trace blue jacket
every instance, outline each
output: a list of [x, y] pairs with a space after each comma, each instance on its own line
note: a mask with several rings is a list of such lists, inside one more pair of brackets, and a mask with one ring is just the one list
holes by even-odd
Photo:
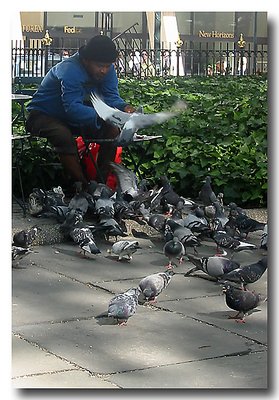
[[82, 64], [78, 53], [75, 54], [52, 67], [48, 72], [42, 81], [40, 86], [33, 97], [27, 108], [28, 111], [34, 110], [38, 110], [57, 118], [73, 126], [89, 126], [93, 129], [100, 128], [100, 120], [97, 116], [97, 114], [93, 107], [84, 103], [90, 104], [89, 98], [90, 92], [95, 92], [102, 98], [104, 102], [110, 106], [123, 110], [127, 103], [120, 97], [118, 89], [118, 80], [113, 63], [111, 66], [108, 73], [102, 81], [97, 82], [93, 80], [86, 71]]

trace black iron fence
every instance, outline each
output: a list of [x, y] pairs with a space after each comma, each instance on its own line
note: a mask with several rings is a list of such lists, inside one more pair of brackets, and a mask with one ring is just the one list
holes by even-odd
[[[156, 50], [152, 49], [128, 48], [119, 48], [119, 57], [115, 65], [119, 77], [136, 77], [142, 79], [153, 76], [192, 76], [231, 75], [245, 75], [262, 74], [267, 72], [268, 60], [268, 51], [262, 46], [258, 46], [257, 49], [229, 49], [229, 43], [225, 48], [217, 50], [208, 48], [210, 47], [203, 43], [203, 47], [193, 49], [181, 48], [174, 50], [162, 49]], [[42, 48], [12, 47], [12, 76], [43, 77], [52, 66], [75, 53], [78, 48], [66, 49], [59, 49], [46, 46]]]

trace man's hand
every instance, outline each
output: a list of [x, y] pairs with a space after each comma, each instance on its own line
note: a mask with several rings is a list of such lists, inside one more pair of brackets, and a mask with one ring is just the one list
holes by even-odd
[[135, 112], [136, 110], [133, 106], [129, 105], [126, 105], [124, 109], [124, 112], [131, 113]]

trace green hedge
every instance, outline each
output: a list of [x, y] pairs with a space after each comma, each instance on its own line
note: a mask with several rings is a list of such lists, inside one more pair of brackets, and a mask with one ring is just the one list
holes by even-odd
[[[226, 205], [232, 200], [242, 206], [257, 207], [267, 206], [267, 123], [268, 119], [267, 100], [267, 78], [259, 76], [237, 77], [220, 76], [216, 77], [172, 78], [156, 78], [145, 80], [121, 79], [119, 85], [120, 95], [134, 106], [143, 105], [145, 114], [169, 109], [179, 97], [187, 103], [187, 109], [179, 116], [170, 120], [164, 124], [151, 127], [142, 131], [146, 134], [159, 134], [164, 137], [160, 140], [133, 147], [133, 154], [136, 159], [140, 157], [143, 146], [146, 154], [140, 168], [141, 174], [153, 184], [158, 183], [159, 176], [166, 174], [177, 191], [187, 197], [196, 199], [205, 175], [211, 175], [213, 188], [216, 193], [223, 192]], [[62, 181], [61, 170], [48, 167], [38, 168], [38, 164], [55, 161], [55, 157], [49, 146], [44, 151], [44, 145], [38, 141], [31, 151], [26, 146], [22, 164], [24, 183], [27, 194], [35, 186], [40, 186], [43, 172], [46, 187], [50, 187]], [[132, 168], [132, 163], [124, 148], [123, 161], [127, 166]]]
[[[266, 206], [267, 198], [267, 123], [268, 119], [267, 100], [267, 78], [258, 76], [240, 77], [217, 76], [213, 77], [179, 78], [159, 79], [141, 81], [124, 79], [120, 81], [120, 92], [122, 97], [134, 105], [143, 105], [146, 113], [169, 109], [178, 97], [188, 104], [187, 110], [177, 117], [160, 126], [154, 126], [145, 130], [146, 134], [163, 134], [163, 139], [151, 144], [145, 144], [147, 153], [140, 170], [143, 176], [155, 183], [162, 174], [167, 174], [177, 191], [187, 197], [196, 198], [205, 175], [211, 175], [215, 192], [224, 192], [225, 203], [233, 201], [246, 206]], [[128, 155], [124, 161], [129, 163]], [[135, 151], [139, 154], [139, 149]]]

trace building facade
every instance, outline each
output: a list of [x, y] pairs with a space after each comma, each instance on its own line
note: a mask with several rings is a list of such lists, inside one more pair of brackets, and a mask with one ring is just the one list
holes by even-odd
[[161, 48], [170, 49], [179, 38], [185, 46], [197, 47], [204, 43], [214, 43], [215, 47], [225, 42], [231, 44], [231, 48], [239, 39], [241, 32], [248, 46], [267, 46], [267, 12], [127, 12], [21, 12], [21, 21], [23, 38], [31, 45], [35, 43], [44, 36], [44, 32], [48, 30], [53, 41], [51, 46], [59, 48], [73, 48], [84, 42], [101, 31], [112, 38], [116, 37], [132, 26], [136, 24], [135, 29], [126, 33], [128, 38], [140, 41], [141, 47], [146, 48], [153, 48], [157, 39]]

